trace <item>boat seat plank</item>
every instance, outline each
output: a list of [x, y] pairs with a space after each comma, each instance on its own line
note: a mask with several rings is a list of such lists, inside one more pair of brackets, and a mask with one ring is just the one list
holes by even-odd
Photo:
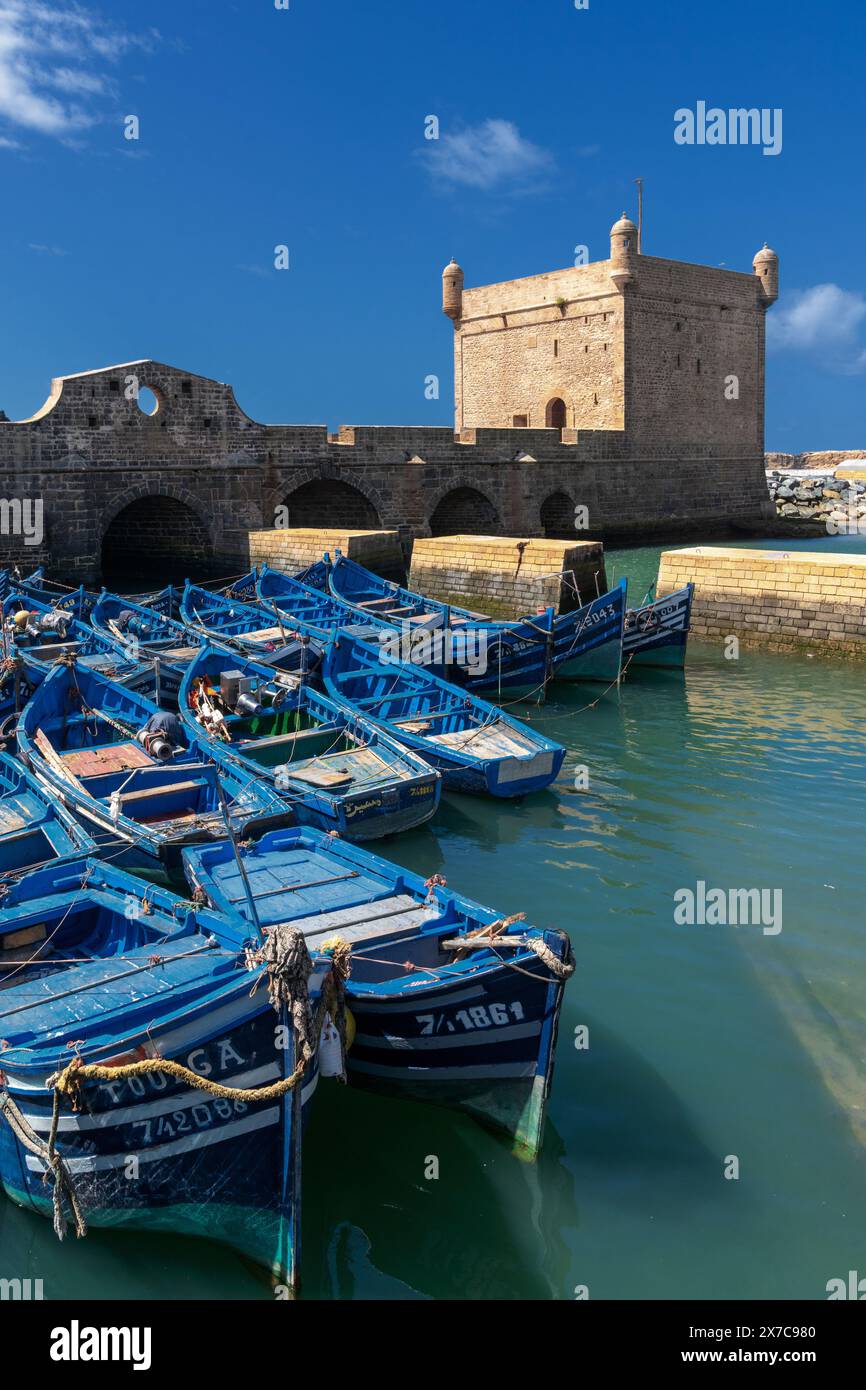
[[[355, 942], [376, 937], [400, 934], [414, 929], [430, 917], [430, 910], [408, 894], [396, 894], [370, 903], [357, 904], [293, 921], [308, 940], [338, 934], [344, 939]], [[440, 910], [437, 904], [435, 912]]]
[[207, 785], [203, 779], [194, 779], [168, 784], [156, 784], [150, 787], [134, 791], [120, 793], [120, 800], [122, 804], [170, 794], [185, 792]]

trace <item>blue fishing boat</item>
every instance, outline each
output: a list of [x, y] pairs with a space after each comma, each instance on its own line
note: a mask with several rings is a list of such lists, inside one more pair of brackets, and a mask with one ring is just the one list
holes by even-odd
[[0, 882], [5, 884], [9, 879], [44, 863], [95, 853], [96, 846], [84, 829], [40, 784], [17, 759], [0, 752]]
[[443, 680], [424, 667], [390, 658], [386, 647], [377, 647], [342, 633], [328, 646], [323, 665], [323, 679], [332, 698], [384, 728], [441, 773], [446, 788], [503, 797], [519, 796], [548, 786], [558, 775], [566, 750], [502, 710]]
[[24, 672], [33, 690], [58, 661], [74, 658], [81, 664], [148, 694], [156, 688], [153, 663], [145, 654], [96, 632], [89, 624], [15, 589], [3, 603], [8, 646]]
[[16, 576], [10, 590], [14, 589], [22, 598], [35, 600], [46, 609], [56, 610], [82, 622], [86, 622], [97, 599], [97, 595], [81, 586], [75, 590], [48, 580], [40, 569], [26, 577]]
[[623, 655], [627, 665], [649, 666], [677, 669], [684, 667], [694, 591], [694, 584], [690, 584], [657, 600], [647, 596], [642, 605], [635, 609], [628, 609], [624, 617]]
[[259, 572], [258, 593], [279, 603], [299, 587], [325, 588], [358, 615], [400, 631], [401, 650], [458, 685], [499, 700], [543, 695], [551, 680], [596, 680], [608, 683], [617, 681], [622, 663], [622, 629], [626, 582], [584, 604], [575, 591], [576, 607], [557, 614], [552, 608], [511, 620], [499, 620], [424, 596], [374, 574], [337, 552], [333, 563], [329, 555], [294, 580], [264, 566]]
[[461, 1108], [491, 1127], [506, 1133], [522, 1157], [535, 1158], [541, 1146], [545, 1107], [551, 1084], [558, 1021], [565, 982], [575, 967], [567, 934], [526, 926], [522, 913], [506, 918], [450, 890], [437, 874], [427, 881], [360, 848], [304, 828], [271, 833], [241, 851], [244, 879], [230, 846], [223, 844], [188, 850], [184, 855], [188, 879], [221, 913], [249, 920], [251, 898], [262, 927], [286, 923], [302, 931], [310, 949], [352, 950], [345, 996], [357, 1030], [346, 1058], [349, 1082], [366, 1088]]
[[342, 706], [296, 677], [252, 661], [234, 652], [204, 646], [188, 668], [180, 691], [179, 711], [192, 736], [205, 742], [214, 760], [221, 766], [227, 758], [236, 762], [253, 781], [269, 781], [290, 802], [296, 821], [361, 841], [420, 826], [434, 814], [440, 799], [441, 777], [414, 752], [395, 741], [381, 726]]
[[153, 700], [89, 669], [74, 664], [57, 666], [40, 684], [20, 716], [17, 741], [21, 756], [38, 780], [82, 822], [101, 848], [109, 849], [114, 860], [128, 868], [161, 866], [169, 873], [179, 873], [181, 849], [184, 845], [227, 836], [227, 825], [242, 838], [291, 821], [291, 810], [273, 787], [232, 766], [223, 765], [218, 778], [207, 746], [186, 733], [178, 717], [161, 709]]
[[[273, 1272], [290, 1289], [298, 1284], [303, 1123], [317, 1083], [321, 988], [330, 962], [311, 961], [300, 935], [278, 929], [264, 949], [246, 921], [229, 920], [92, 858], [39, 868], [10, 885], [0, 901], [0, 1031], [4, 1040], [0, 1078], [0, 1182], [12, 1202], [52, 1218], [59, 1237], [69, 1224], [80, 1237], [91, 1226], [178, 1233], [219, 1240]], [[305, 1024], [297, 1034], [292, 1023], [294, 1001]]]
[[297, 620], [293, 621], [272, 606], [269, 611], [253, 597], [252, 602], [227, 597], [192, 584], [188, 581], [184, 589], [180, 606], [181, 616], [189, 631], [197, 633], [200, 638], [228, 644], [266, 664], [307, 677], [320, 665], [325, 644], [330, 639], [330, 630], [309, 627]]
[[259, 598], [256, 587], [257, 575], [254, 570], [226, 595], [218, 594], [188, 583], [183, 591], [181, 610], [184, 622], [215, 637], [243, 646], [253, 655], [266, 652], [269, 665], [274, 659], [273, 653], [284, 647], [291, 652], [299, 640], [307, 643], [314, 652], [322, 653], [336, 631], [348, 630], [354, 637], [363, 637], [374, 641], [386, 626], [374, 619], [364, 619], [343, 603], [310, 589], [306, 592], [300, 585], [273, 598]]
[[136, 641], [142, 644], [160, 640], [182, 644], [187, 636], [179, 619], [179, 594], [172, 586], [168, 586], [153, 597], [147, 605], [133, 599], [102, 590], [90, 612], [90, 621], [93, 628], [104, 636], [122, 642]]

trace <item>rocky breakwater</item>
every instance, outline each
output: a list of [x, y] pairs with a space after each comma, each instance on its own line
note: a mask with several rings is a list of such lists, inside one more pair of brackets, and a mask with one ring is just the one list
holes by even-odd
[[828, 534], [866, 533], [866, 475], [860, 478], [839, 477], [835, 471], [821, 472], [814, 470], [782, 470], [774, 469], [767, 472], [768, 490], [779, 517], [792, 524], [805, 523], [811, 533], [823, 530]]

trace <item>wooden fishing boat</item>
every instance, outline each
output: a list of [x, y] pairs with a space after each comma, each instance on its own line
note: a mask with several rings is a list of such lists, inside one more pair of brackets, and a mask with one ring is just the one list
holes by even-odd
[[225, 914], [249, 919], [251, 897], [263, 929], [279, 922], [300, 928], [311, 951], [336, 938], [351, 949], [351, 972], [346, 983], [346, 999], [357, 1029], [346, 1060], [351, 1084], [459, 1108], [508, 1135], [519, 1154], [532, 1160], [540, 1149], [564, 983], [575, 967], [567, 934], [528, 927], [520, 914], [506, 919], [450, 890], [438, 875], [427, 881], [356, 846], [302, 828], [272, 833], [240, 852], [245, 881], [230, 846], [223, 844], [188, 850], [184, 856], [189, 883]]
[[67, 614], [81, 622], [87, 621], [98, 596], [82, 586], [74, 590], [55, 583], [45, 578], [41, 571], [36, 571], [33, 575], [23, 578], [17, 575], [11, 588], [25, 599], [34, 599], [46, 608]]
[[239, 768], [223, 765], [218, 779], [207, 746], [183, 733], [181, 722], [143, 694], [77, 664], [58, 666], [42, 681], [25, 708], [17, 726], [20, 755], [40, 782], [83, 822], [100, 847], [110, 847], [113, 859], [128, 868], [161, 866], [169, 873], [180, 873], [180, 850], [184, 845], [227, 836], [227, 823], [242, 838], [291, 821], [291, 811], [270, 784], [253, 780]]
[[543, 694], [552, 679], [617, 681], [622, 661], [622, 622], [626, 591], [625, 582], [587, 603], [580, 603], [568, 612], [556, 614], [552, 608], [514, 620], [499, 620], [424, 596], [378, 576], [337, 552], [333, 563], [326, 553], [324, 560], [302, 572], [303, 584], [265, 566], [259, 572], [258, 593], [279, 603], [297, 587], [317, 588], [324, 586], [353, 612], [400, 631], [402, 649], [447, 679], [498, 701]]
[[203, 741], [220, 767], [227, 757], [237, 762], [252, 780], [268, 780], [289, 800], [296, 821], [358, 840], [376, 838], [421, 825], [437, 811], [442, 783], [438, 773], [412, 751], [396, 742], [382, 727], [340, 705], [296, 677], [252, 661], [232, 651], [205, 646], [188, 668], [180, 691], [179, 711], [192, 736]]
[[694, 591], [694, 585], [690, 582], [687, 586], [660, 599], [648, 599], [636, 609], [628, 609], [624, 617], [623, 656], [627, 665], [648, 666], [678, 669], [684, 666]]
[[[0, 902], [0, 1031], [4, 1039], [0, 1092], [0, 1181], [8, 1197], [22, 1207], [52, 1217], [61, 1237], [68, 1222], [82, 1236], [87, 1225], [176, 1233], [219, 1240], [270, 1270], [291, 1288], [297, 1284], [300, 1252], [301, 1133], [318, 1078], [317, 1012], [306, 1037], [296, 1037], [286, 1001], [274, 1013], [266, 988], [250, 989], [264, 973], [257, 935], [238, 917], [231, 921], [95, 859], [81, 859], [32, 871], [10, 886]], [[317, 1008], [328, 961], [309, 961], [298, 938], [279, 932], [269, 953], [277, 971], [296, 960], [292, 996]]]
[[[25, 673], [31, 690], [44, 678], [58, 661], [73, 657], [81, 664], [146, 693], [155, 692], [156, 684], [153, 663], [144, 652], [139, 652], [97, 632], [87, 624], [15, 589], [3, 603], [9, 647]], [[22, 612], [28, 615], [27, 624], [16, 624], [15, 617]]]
[[90, 612], [90, 621], [93, 628], [107, 638], [126, 643], [133, 640], [143, 644], [161, 640], [181, 644], [186, 640], [187, 635], [179, 617], [179, 594], [172, 586], [167, 586], [146, 605], [130, 598], [102, 590]]
[[96, 846], [84, 829], [40, 784], [17, 759], [0, 752], [0, 880], [5, 884], [9, 879], [44, 863], [95, 853]]
[[442, 774], [445, 788], [513, 798], [548, 786], [558, 775], [566, 750], [494, 706], [436, 676], [422, 666], [388, 659], [385, 650], [341, 633], [326, 651], [322, 669], [325, 685], [333, 699], [383, 727]]
[[255, 601], [249, 603], [213, 592], [187, 582], [184, 589], [180, 606], [181, 617], [189, 630], [198, 633], [200, 638], [230, 645], [265, 664], [307, 677], [319, 666], [330, 631], [309, 627]]

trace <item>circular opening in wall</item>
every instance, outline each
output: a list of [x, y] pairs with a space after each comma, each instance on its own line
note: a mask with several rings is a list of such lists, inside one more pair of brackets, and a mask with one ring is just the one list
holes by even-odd
[[160, 399], [152, 389], [146, 386], [139, 387], [139, 389], [136, 399], [137, 404], [142, 413], [148, 416], [152, 416], [156, 414], [160, 405]]

